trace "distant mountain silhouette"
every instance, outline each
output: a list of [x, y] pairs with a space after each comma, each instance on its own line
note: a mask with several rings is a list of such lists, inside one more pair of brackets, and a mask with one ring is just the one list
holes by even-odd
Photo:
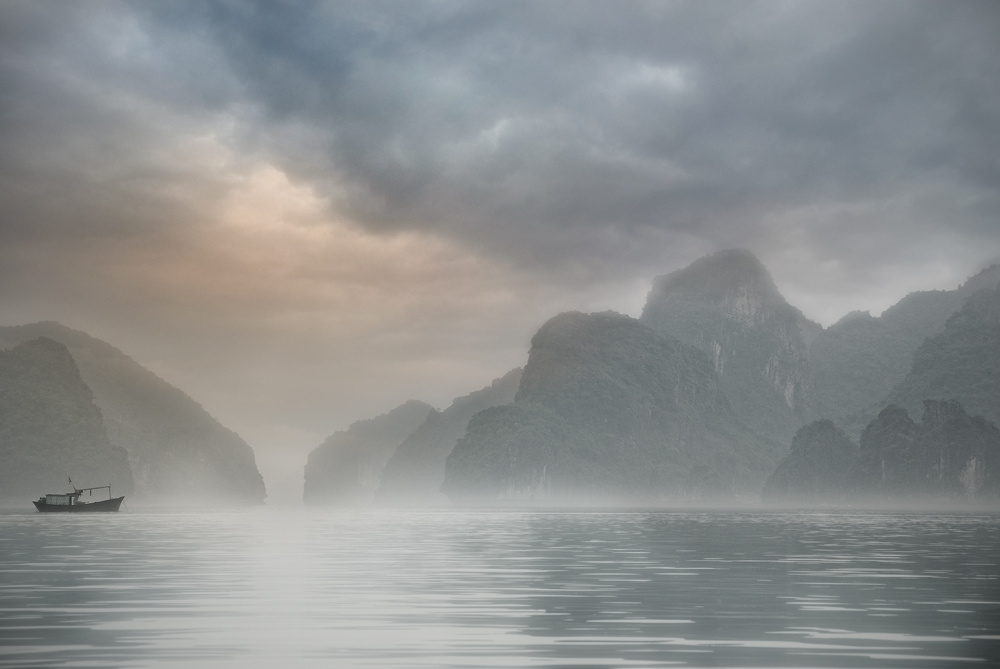
[[242, 503], [262, 503], [266, 495], [263, 480], [256, 466], [253, 451], [238, 435], [224, 427], [191, 398], [107, 343], [54, 322], [41, 322], [22, 326], [0, 327], [0, 346], [8, 346], [43, 336], [59, 342], [69, 350], [100, 411], [111, 443], [127, 451], [136, 494], [148, 500], [175, 503], [205, 499]]
[[[878, 412], [894, 387], [907, 377], [914, 362], [914, 355], [926, 339], [941, 332], [952, 315], [959, 311], [970, 296], [983, 289], [995, 289], [1000, 281], [1000, 265], [994, 265], [982, 271], [955, 290], [922, 291], [909, 294], [878, 317], [873, 317], [867, 312], [852, 312], [819, 334], [810, 346], [809, 353], [815, 383], [817, 414], [838, 420], [856, 435]], [[903, 400], [911, 411], [919, 411], [920, 401], [926, 397], [957, 396], [953, 392], [926, 386]], [[977, 411], [987, 411], [982, 407], [969, 403]]]
[[383, 468], [398, 445], [427, 419], [434, 408], [425, 403], [411, 400], [390, 411], [377, 417], [352, 423], [347, 430], [334, 433], [309, 454], [304, 473], [304, 502], [313, 505], [355, 506], [370, 504], [379, 485]]
[[948, 320], [943, 330], [924, 341], [914, 354], [912, 366], [905, 378], [890, 391], [882, 404], [895, 403], [914, 413], [919, 412], [924, 398], [952, 398], [958, 401], [972, 413], [982, 415], [993, 422], [1000, 422], [1000, 287], [979, 291], [968, 298], [962, 308]]
[[594, 314], [571, 312], [552, 317], [535, 335], [514, 404], [489, 408], [475, 415], [447, 460], [443, 492], [458, 503], [644, 503], [713, 497], [724, 498], [756, 493], [781, 456], [782, 446], [747, 429], [737, 418], [722, 391], [711, 360], [699, 350], [626, 316], [609, 312]]
[[970, 416], [959, 402], [952, 400], [923, 400], [923, 416], [919, 424], [912, 423], [906, 410], [896, 405], [887, 406], [863, 431], [860, 442], [860, 456], [855, 478], [856, 489], [864, 495], [978, 499], [989, 498], [996, 499], [1000, 493], [1000, 431], [994, 423], [980, 416]]
[[398, 446], [383, 470], [377, 497], [383, 503], [401, 505], [436, 505], [447, 504], [447, 498], [440, 490], [445, 478], [445, 462], [457, 442], [465, 433], [469, 421], [475, 414], [484, 409], [513, 402], [522, 374], [522, 368], [516, 368], [484, 388], [457, 399], [445, 411], [432, 411], [423, 423]]
[[[510, 397], [516, 382], [495, 385], [456, 401], [447, 411], [432, 413], [393, 450], [390, 439], [371, 452], [390, 453], [381, 472], [369, 461], [366, 486], [381, 476], [377, 497], [389, 502], [436, 503], [444, 465], [442, 492], [457, 503], [558, 503], [580, 501], [627, 503], [751, 496], [773, 471], [765, 495], [836, 499], [858, 474], [863, 455], [850, 440], [891, 400], [914, 410], [928, 397], [953, 396], [991, 418], [1000, 404], [999, 313], [1000, 266], [988, 268], [955, 290], [912, 293], [877, 319], [856, 311], [826, 331], [785, 301], [764, 266], [749, 251], [738, 249], [718, 252], [655, 280], [639, 322], [618, 314], [560, 314], [537, 331], [516, 395]], [[792, 451], [775, 472], [785, 442], [791, 438]], [[360, 476], [351, 465], [341, 468], [348, 478]], [[838, 418], [846, 434], [829, 418]], [[966, 301], [966, 308], [948, 319]]]
[[68, 349], [62, 344], [46, 337], [39, 337], [0, 352], [0, 500], [25, 506], [42, 494], [69, 491], [69, 476], [78, 487], [111, 485], [115, 495], [130, 495], [134, 490], [126, 451], [110, 442], [101, 414]]
[[778, 502], [786, 500], [794, 500], [802, 502], [823, 502], [844, 501], [849, 495], [853, 487], [853, 475], [858, 461], [858, 446], [851, 441], [846, 434], [827, 419], [820, 419], [800, 428], [792, 440], [790, 453], [780, 463], [768, 479], [763, 489], [762, 498], [765, 502]]
[[807, 345], [823, 328], [807, 319], [780, 294], [767, 270], [750, 251], [735, 248], [704, 257], [685, 268], [655, 279], [640, 319], [645, 324], [699, 348], [712, 360], [723, 390], [740, 420], [762, 433], [785, 442], [803, 422], [814, 415], [814, 391], [810, 371]]
[[828, 420], [818, 421], [802, 428], [793, 441], [791, 453], [780, 463], [764, 487], [762, 498], [768, 502], [831, 502], [843, 504], [898, 502], [987, 501], [995, 504], [1000, 498], [1000, 431], [994, 423], [981, 416], [970, 416], [959, 402], [952, 400], [924, 400], [922, 422], [915, 423], [904, 408], [893, 404], [885, 408], [862, 432], [859, 449]]

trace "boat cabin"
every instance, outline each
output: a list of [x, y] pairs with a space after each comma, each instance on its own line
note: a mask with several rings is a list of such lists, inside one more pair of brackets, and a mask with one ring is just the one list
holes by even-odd
[[79, 496], [79, 493], [68, 493], [64, 494], [46, 494], [44, 498], [44, 502], [49, 505], [62, 506], [71, 506], [75, 504]]

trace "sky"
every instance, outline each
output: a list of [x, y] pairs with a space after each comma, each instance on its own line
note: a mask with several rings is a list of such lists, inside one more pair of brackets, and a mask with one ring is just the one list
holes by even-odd
[[298, 496], [305, 454], [328, 434], [415, 397], [441, 408], [525, 361], [532, 333], [556, 312], [611, 309], [638, 317], [652, 279], [722, 248], [745, 247], [759, 255], [788, 301], [825, 326], [856, 308], [877, 314], [912, 290], [952, 288], [1000, 257], [1000, 8], [998, 2], [823, 1], [393, 2], [152, 2], [7, 0], [0, 4], [0, 326], [53, 319], [109, 341], [196, 399], [253, 446], [274, 500]]

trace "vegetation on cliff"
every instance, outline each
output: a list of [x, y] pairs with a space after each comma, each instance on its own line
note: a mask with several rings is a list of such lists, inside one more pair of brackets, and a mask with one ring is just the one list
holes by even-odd
[[522, 368], [517, 368], [492, 382], [490, 386], [458, 398], [444, 411], [432, 411], [423, 423], [396, 448], [383, 470], [377, 496], [383, 503], [414, 505], [437, 505], [447, 503], [447, 499], [440, 490], [445, 477], [445, 462], [457, 442], [465, 433], [469, 420], [478, 412], [491, 407], [508, 404], [514, 400], [522, 374]]
[[1000, 287], [978, 291], [968, 299], [962, 308], [949, 319], [941, 332], [926, 340], [915, 352], [910, 373], [889, 393], [886, 401], [900, 405], [912, 413], [920, 412], [922, 399], [946, 397], [957, 400], [972, 413], [982, 415], [995, 422], [1000, 422]]
[[309, 454], [304, 473], [303, 502], [313, 505], [355, 506], [371, 503], [379, 485], [382, 471], [389, 458], [401, 442], [427, 419], [433, 408], [426, 403], [412, 400], [374, 418], [353, 422], [347, 430], [334, 433]]
[[70, 353], [65, 346], [49, 338], [41, 337], [0, 352], [0, 500], [25, 504], [43, 494], [68, 490], [68, 476], [81, 488], [111, 484], [115, 494], [132, 494], [133, 484], [126, 451], [110, 442], [99, 408], [95, 405], [91, 391], [84, 382]]
[[781, 445], [751, 431], [737, 419], [722, 391], [711, 360], [699, 350], [626, 316], [609, 312], [593, 314], [570, 312], [552, 318], [535, 335], [514, 404], [489, 408], [475, 415], [447, 460], [443, 492], [457, 502], [494, 503], [502, 501], [639, 503], [712, 497], [728, 498], [757, 491], [780, 457]]
[[707, 256], [685, 268], [656, 279], [640, 319], [643, 323], [701, 349], [713, 362], [723, 389], [738, 417], [754, 429], [782, 441], [787, 440], [802, 423], [813, 415], [813, 391], [806, 344], [820, 332], [821, 326], [808, 320], [781, 295], [767, 270], [751, 252], [735, 248]]
[[146, 500], [172, 503], [208, 499], [224, 502], [262, 503], [266, 495], [263, 479], [257, 469], [253, 451], [237, 434], [225, 428], [195, 401], [108, 343], [53, 322], [42, 322], [22, 326], [0, 327], [0, 347], [43, 336], [59, 341], [68, 349], [101, 412], [110, 442], [127, 452], [136, 492]]
[[853, 485], [852, 475], [858, 459], [858, 448], [847, 436], [828, 419], [820, 419], [800, 428], [792, 440], [790, 453], [780, 463], [768, 479], [763, 489], [762, 498], [765, 502], [777, 502], [789, 499], [802, 501], [825, 502], [845, 499]]
[[859, 464], [856, 476], [858, 491], [873, 497], [892, 496], [928, 497], [942, 499], [996, 499], [1000, 490], [1000, 431], [994, 423], [981, 416], [970, 416], [959, 402], [952, 400], [924, 400], [921, 423], [913, 423], [905, 409], [891, 404], [861, 434]]
[[922, 421], [915, 423], [905, 409], [897, 405], [887, 406], [862, 432], [859, 448], [828, 420], [818, 421], [800, 429], [793, 442], [791, 453], [781, 462], [764, 487], [763, 499], [770, 502], [805, 502], [818, 501], [862, 504], [892, 501], [996, 501], [1000, 496], [1000, 431], [995, 424], [981, 416], [970, 416], [958, 401], [951, 400], [924, 400]]
[[[955, 290], [924, 291], [909, 294], [878, 317], [873, 317], [867, 312], [852, 312], [819, 334], [808, 349], [814, 378], [818, 414], [840, 420], [856, 436], [885, 404], [884, 400], [896, 385], [904, 381], [913, 366], [914, 356], [927, 337], [937, 336], [970, 296], [983, 289], [995, 289], [1000, 278], [1000, 265], [994, 265], [982, 271]], [[926, 397], [948, 396], [957, 397], [956, 393], [924, 384], [912, 397], [900, 398], [911, 411], [919, 411], [920, 401]], [[969, 398], [961, 397], [962, 401], [972, 408]], [[974, 411], [983, 411], [978, 405]]]

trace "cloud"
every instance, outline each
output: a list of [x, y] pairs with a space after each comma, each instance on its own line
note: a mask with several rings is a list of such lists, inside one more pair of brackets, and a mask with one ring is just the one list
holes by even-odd
[[[768, 220], [823, 200], [877, 211], [886, 199], [917, 201], [916, 191], [932, 181], [948, 202], [939, 225], [995, 252], [997, 116], [1000, 53], [990, 37], [1000, 21], [989, 3], [756, 3], [518, 3], [215, 3], [101, 5], [101, 11], [68, 11], [51, 4], [20, 12], [41, 36], [14, 48], [14, 85], [28, 88], [12, 136], [29, 138], [16, 154], [36, 163], [51, 138], [73, 137], [75, 153], [59, 150], [60, 166], [78, 175], [83, 163], [134, 174], [145, 160], [184, 125], [217, 125], [221, 115], [231, 122], [230, 148], [263, 158], [329, 197], [338, 214], [374, 231], [428, 231], [510, 262], [557, 273], [586, 266], [597, 282], [621, 274], [623, 264], [645, 273], [672, 257], [639, 241], [656, 235], [666, 244], [693, 235], [719, 247], [741, 243], [784, 244], [769, 237]], [[869, 219], [868, 227], [907, 233], [905, 222]], [[889, 254], [921, 240], [896, 240], [879, 250]], [[158, 113], [171, 117], [150, 127]]]

